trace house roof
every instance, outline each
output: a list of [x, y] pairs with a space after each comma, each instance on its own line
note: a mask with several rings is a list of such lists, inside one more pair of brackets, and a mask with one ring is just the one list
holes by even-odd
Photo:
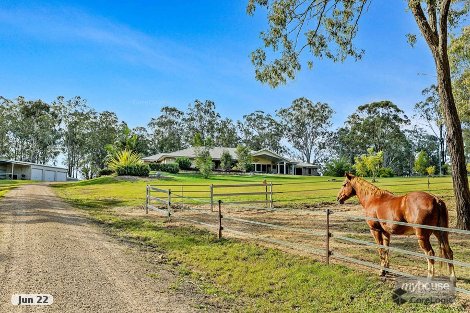
[[313, 164], [301, 161], [291, 161], [291, 163], [295, 165], [297, 167], [316, 168], [318, 168], [318, 165]]
[[[251, 151], [253, 157], [264, 157], [279, 162], [284, 162], [294, 164], [299, 167], [306, 167], [317, 168], [319, 166], [301, 161], [291, 160], [273, 152], [267, 149], [262, 149], [257, 151]], [[188, 157], [188, 158], [192, 159], [196, 158], [196, 149], [193, 147], [192, 147], [169, 153], [162, 153], [143, 158], [144, 161], [149, 162], [157, 162], [166, 158]], [[228, 151], [235, 162], [238, 159], [236, 153], [236, 148], [219, 147], [215, 147], [208, 150], [213, 160], [220, 160], [223, 152]]]
[[[144, 161], [152, 162], [156, 162], [164, 158], [172, 157], [171, 158], [181, 157], [196, 158], [196, 151], [195, 147], [192, 147], [169, 153], [162, 153], [143, 158]], [[237, 160], [236, 149], [237, 148], [215, 147], [209, 150], [210, 156], [211, 154], [212, 159], [216, 160], [220, 160], [221, 157], [224, 151], [228, 151], [230, 154], [233, 160]]]
[[67, 168], [49, 165], [40, 164], [36, 163], [22, 161], [10, 160], [4, 158], [0, 158], [0, 164], [14, 164], [28, 166], [36, 166], [50, 168], [65, 170], [67, 170]]

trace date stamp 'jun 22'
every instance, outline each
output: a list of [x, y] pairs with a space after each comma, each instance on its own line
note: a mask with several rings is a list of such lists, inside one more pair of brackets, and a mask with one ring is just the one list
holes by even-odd
[[11, 298], [11, 303], [14, 305], [51, 305], [53, 302], [53, 296], [49, 294], [14, 294]]

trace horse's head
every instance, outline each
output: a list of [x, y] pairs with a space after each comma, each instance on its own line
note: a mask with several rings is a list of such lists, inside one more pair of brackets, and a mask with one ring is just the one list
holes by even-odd
[[351, 181], [354, 177], [355, 176], [349, 173], [346, 173], [345, 176], [346, 177], [341, 189], [338, 194], [337, 199], [337, 200], [340, 204], [344, 204], [345, 201], [350, 198], [356, 195], [356, 192], [351, 183]]

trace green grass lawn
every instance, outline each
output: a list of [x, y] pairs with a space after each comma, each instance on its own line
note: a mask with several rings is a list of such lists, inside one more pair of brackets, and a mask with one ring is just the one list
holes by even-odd
[[[181, 275], [201, 280], [205, 292], [229, 301], [236, 299], [240, 304], [239, 310], [245, 312], [406, 312], [458, 312], [466, 310], [457, 304], [449, 307], [439, 305], [431, 307], [413, 304], [395, 305], [391, 299], [393, 285], [381, 282], [375, 273], [367, 274], [339, 264], [327, 266], [310, 258], [294, 255], [258, 245], [249, 241], [229, 240], [218, 241], [213, 234], [190, 227], [183, 227], [154, 218], [136, 217], [120, 213], [119, 207], [143, 206], [145, 197], [145, 185], [149, 183], [164, 188], [164, 184], [185, 185], [185, 194], [198, 195], [195, 191], [205, 188], [210, 184], [229, 184], [259, 182], [265, 179], [277, 184], [274, 189], [286, 192], [278, 194], [279, 199], [289, 200], [292, 204], [305, 203], [315, 204], [326, 200], [315, 199], [315, 195], [328, 197], [326, 201], [334, 201], [342, 179], [332, 183], [328, 177], [275, 176], [215, 176], [207, 181], [195, 175], [172, 175], [167, 180], [143, 180], [127, 181], [111, 177], [105, 177], [94, 180], [54, 185], [58, 194], [71, 203], [86, 210], [94, 220], [105, 225], [114, 235], [134, 240], [156, 248], [173, 264], [177, 264]], [[427, 190], [426, 178], [389, 178], [380, 180], [377, 185], [381, 185], [394, 192], [405, 192], [422, 186], [421, 190]], [[450, 189], [450, 177], [432, 178], [432, 190]], [[293, 190], [307, 190], [312, 189], [332, 189], [312, 191], [307, 198], [305, 191], [295, 195], [289, 193]], [[440, 195], [449, 196], [451, 191], [443, 190]], [[173, 189], [177, 186], [167, 186]]]
[[[232, 185], [248, 183], [261, 183], [265, 180], [273, 183], [273, 199], [276, 207], [291, 207], [315, 204], [325, 202], [335, 202], [337, 194], [342, 184], [343, 178], [297, 176], [285, 175], [215, 175], [208, 179], [203, 179], [200, 175], [190, 174], [170, 175], [164, 179], [150, 179], [130, 181], [120, 180], [113, 177], [104, 177], [92, 180], [66, 184], [65, 192], [75, 193], [77, 197], [85, 202], [97, 200], [101, 203], [111, 203], [124, 206], [135, 205], [143, 205], [145, 201], [145, 186], [149, 184], [154, 185], [162, 189], [171, 189], [174, 196], [172, 200], [176, 203], [182, 201], [178, 196], [182, 194], [186, 197], [190, 197], [195, 199], [184, 199], [185, 203], [200, 204], [209, 202], [210, 192], [209, 185]], [[414, 190], [428, 191], [426, 177], [408, 178], [398, 177], [396, 178], [380, 178], [376, 184], [378, 186], [396, 193], [404, 193]], [[215, 200], [221, 200], [225, 202], [236, 201], [265, 200], [265, 195], [246, 196], [218, 196], [216, 194], [256, 192], [265, 192], [265, 186], [254, 187], [250, 186], [235, 188], [214, 188]], [[452, 189], [451, 176], [431, 178], [430, 192], [440, 196], [445, 199], [452, 195]], [[81, 195], [76, 194], [75, 190], [80, 190]], [[165, 196], [162, 194], [155, 194], [155, 196]]]
[[0, 180], [0, 198], [1, 198], [9, 191], [23, 184], [33, 183], [31, 182], [33, 181], [17, 180]]

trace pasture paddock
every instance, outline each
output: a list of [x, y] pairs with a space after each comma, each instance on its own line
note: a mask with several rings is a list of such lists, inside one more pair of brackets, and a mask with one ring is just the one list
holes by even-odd
[[[239, 238], [252, 238], [290, 248], [310, 252], [318, 256], [324, 255], [327, 265], [330, 260], [330, 252], [335, 259], [383, 270], [375, 259], [371, 258], [370, 250], [382, 247], [370, 241], [370, 236], [360, 236], [369, 232], [368, 228], [356, 230], [347, 227], [356, 224], [365, 225], [362, 216], [362, 207], [356, 206], [356, 214], [344, 213], [341, 207], [328, 206], [321, 210], [311, 210], [311, 216], [307, 218], [300, 209], [301, 220], [296, 222], [291, 208], [282, 210], [273, 208], [273, 195], [281, 194], [286, 196], [287, 192], [273, 192], [273, 183], [269, 183], [265, 180], [261, 183], [238, 184], [232, 185], [210, 185], [209, 191], [210, 211], [204, 211], [208, 199], [201, 202], [197, 209], [194, 203], [184, 205], [177, 200], [184, 200], [183, 192], [184, 186], [169, 184], [166, 188], [177, 187], [172, 190], [181, 190], [180, 195], [173, 204], [170, 196], [166, 203], [167, 207], [180, 207], [173, 214], [175, 219], [210, 228], [216, 228], [220, 239], [223, 228]], [[415, 236], [393, 236], [394, 245], [389, 249], [400, 256], [395, 260], [402, 261], [388, 270], [389, 273], [407, 276], [423, 276], [419, 263], [426, 258], [418, 248]], [[464, 261], [470, 260], [470, 253], [462, 247], [470, 235], [470, 232], [455, 234], [452, 229], [441, 229], [450, 232], [451, 240], [453, 235], [458, 235], [460, 245], [457, 249], [460, 253], [456, 253], [453, 260], [448, 261], [460, 268], [462, 277], [457, 290], [470, 296], [469, 280], [465, 278], [470, 276], [470, 263]], [[302, 187], [299, 192], [331, 192], [328, 188], [306, 189]], [[214, 204], [218, 197], [219, 216], [212, 215]], [[287, 219], [277, 216], [280, 211], [287, 211]], [[248, 211], [257, 212], [251, 216], [245, 216], [239, 213]], [[312, 224], [301, 225], [304, 220], [316, 222]], [[237, 206], [250, 204], [250, 208], [241, 209]], [[221, 197], [225, 198], [223, 212], [221, 208]], [[335, 225], [345, 225], [344, 229], [335, 229]], [[250, 197], [251, 200], [239, 200], [238, 197]], [[227, 191], [217, 193], [213, 191], [225, 188]], [[438, 257], [431, 257], [438, 261], [447, 261]], [[195, 185], [199, 188], [198, 192], [204, 192], [203, 187]], [[327, 228], [328, 236], [320, 231]], [[437, 249], [438, 245], [433, 238], [433, 246]], [[426, 188], [430, 191], [431, 187], [428, 180]], [[405, 186], [413, 186], [411, 182], [407, 181]], [[433, 188], [439, 190], [446, 189], [439, 186]], [[322, 214], [322, 210], [334, 215]], [[161, 193], [166, 190], [154, 188]], [[167, 189], [168, 195], [172, 194], [171, 189]], [[275, 186], [283, 187], [282, 183]], [[445, 270], [442, 276], [446, 276]], [[150, 193], [147, 198], [151, 198]]]
[[[223, 205], [223, 215], [224, 237], [247, 238], [257, 240], [265, 237], [262, 244], [320, 260], [324, 259], [324, 249], [325, 236], [311, 236], [303, 232], [288, 231], [267, 227], [262, 223], [269, 223], [287, 227], [309, 230], [325, 234], [325, 215], [324, 210], [328, 208], [341, 214], [331, 214], [331, 232], [340, 236], [373, 242], [365, 221], [358, 221], [347, 216], [361, 215], [363, 209], [354, 203], [343, 206], [334, 205], [333, 201], [342, 183], [342, 178], [334, 181], [326, 177], [292, 181], [290, 185], [276, 185], [276, 177], [265, 177], [272, 178], [274, 191], [275, 209], [265, 208], [261, 205], [254, 207], [239, 205]], [[60, 189], [64, 196], [72, 198], [76, 204], [81, 204], [86, 207], [105, 208], [113, 207], [113, 213], [130, 218], [143, 218], [147, 220], [161, 220], [156, 214], [145, 215], [144, 211], [131, 203], [142, 205], [145, 201], [145, 186], [149, 183], [174, 190], [175, 186], [162, 186], [165, 184], [182, 185], [181, 183], [194, 186], [184, 186], [183, 191], [185, 195], [203, 197], [202, 192], [194, 192], [209, 184], [195, 184], [193, 179], [188, 181], [186, 177], [178, 177], [171, 181], [143, 181], [125, 182], [106, 177], [107, 183], [103, 185], [99, 181], [77, 183]], [[171, 225], [193, 225], [198, 222], [203, 223], [208, 227], [215, 226], [210, 232], [216, 233], [218, 215], [210, 211], [209, 202], [196, 204], [189, 199], [184, 199], [186, 209], [174, 204]], [[330, 240], [331, 250], [339, 252], [343, 255], [379, 265], [379, 260], [374, 247], [335, 240]], [[391, 268], [397, 270], [423, 276], [426, 272], [426, 262], [424, 258], [405, 256], [397, 252], [391, 251]], [[397, 193], [412, 190], [420, 190], [427, 191], [427, 180], [423, 178], [396, 179], [381, 179], [377, 185]], [[455, 217], [451, 201], [451, 185], [449, 177], [431, 179], [430, 189], [443, 198], [448, 203], [450, 215]], [[452, 234], [450, 239], [456, 260], [470, 260], [468, 245], [468, 237]], [[420, 253], [416, 239], [401, 236], [393, 238], [392, 246]], [[470, 283], [470, 272], [457, 266], [458, 287], [469, 289]], [[128, 190], [140, 190], [139, 201], [127, 200], [126, 197], [138, 197]], [[276, 203], [276, 200], [285, 200], [291, 207], [279, 207], [281, 201]], [[290, 190], [301, 191], [301, 196], [290, 194]], [[316, 199], [314, 195], [320, 194], [330, 199]], [[239, 195], [239, 199], [249, 199], [249, 195]], [[240, 219], [253, 221], [259, 224], [241, 222]], [[250, 181], [260, 182], [260, 176], [255, 180], [250, 177]], [[178, 202], [177, 198], [173, 194], [173, 204]], [[240, 183], [238, 177], [232, 184]], [[337, 263], [338, 259], [332, 259], [332, 263]], [[275, 191], [282, 191], [276, 195]]]

